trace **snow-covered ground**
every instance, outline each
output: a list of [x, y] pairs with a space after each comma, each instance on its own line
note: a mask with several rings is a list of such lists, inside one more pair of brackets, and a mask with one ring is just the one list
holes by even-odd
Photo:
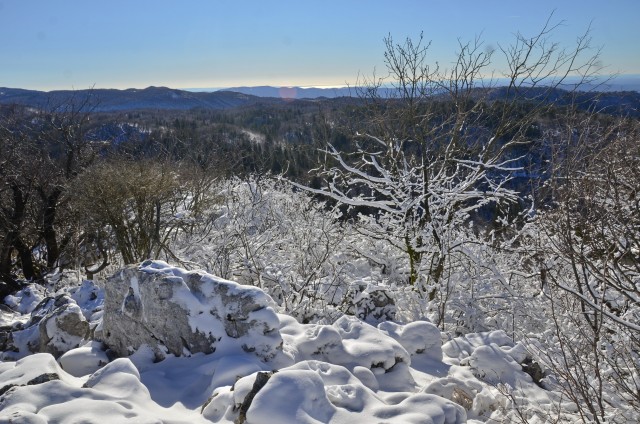
[[[82, 312], [91, 329], [87, 337], [56, 360], [50, 353], [3, 352], [4, 361], [0, 363], [0, 422], [31, 423], [59, 422], [64, 423], [203, 423], [207, 422], [288, 423], [360, 422], [383, 423], [542, 422], [559, 415], [557, 407], [572, 411], [559, 394], [538, 386], [520, 365], [529, 359], [524, 346], [514, 342], [502, 331], [469, 334], [452, 338], [424, 319], [404, 324], [387, 321], [374, 325], [345, 314], [332, 323], [301, 324], [289, 315], [277, 314], [277, 330], [283, 342], [274, 357], [264, 357], [243, 346], [218, 340], [224, 346], [237, 346], [208, 354], [184, 352], [184, 357], [168, 353], [160, 362], [152, 346], [142, 345], [129, 357], [112, 358], [99, 338], [105, 306], [104, 292], [88, 281], [79, 286], [61, 289]], [[5, 301], [15, 312], [2, 311], [3, 325], [26, 326], [46, 303], [45, 292], [31, 284]], [[175, 283], [184, 284], [194, 275], [159, 261], [141, 267], [142, 272], [155, 272]], [[203, 316], [203, 306], [212, 304], [205, 291], [193, 291], [201, 300], [186, 302], [183, 290], [176, 292], [189, 316]], [[256, 287], [246, 287], [247, 296], [269, 298]], [[199, 272], [202, 284], [211, 284], [215, 277]], [[58, 343], [64, 334], [60, 329], [59, 337], [49, 334], [51, 343]], [[143, 310], [148, 299], [141, 295], [139, 301]], [[259, 332], [249, 329], [247, 334], [260, 338]], [[233, 286], [238, 293], [244, 286]]]

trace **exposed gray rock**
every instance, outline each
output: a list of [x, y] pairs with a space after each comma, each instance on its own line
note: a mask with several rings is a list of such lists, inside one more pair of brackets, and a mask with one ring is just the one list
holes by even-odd
[[545, 376], [545, 374], [540, 364], [528, 356], [521, 364], [522, 370], [529, 375], [532, 379], [538, 386], [543, 387], [542, 380]]
[[366, 322], [373, 323], [395, 320], [396, 310], [395, 302], [389, 293], [385, 288], [369, 284], [353, 284], [349, 289], [347, 296], [348, 301], [346, 305], [345, 314], [353, 315]]
[[64, 294], [43, 299], [31, 313], [30, 318], [24, 325], [9, 329], [0, 330], [0, 346], [4, 352], [3, 358], [15, 360], [31, 353], [49, 353], [57, 357], [72, 349], [76, 348], [89, 337], [89, 324], [85, 318], [81, 309], [72, 298], [67, 295]]
[[271, 372], [258, 372], [254, 383], [252, 388], [248, 394], [245, 397], [239, 409], [239, 415], [233, 424], [244, 424], [246, 421], [246, 415], [249, 408], [253, 400], [256, 395], [267, 383], [273, 374], [278, 371]]
[[66, 352], [79, 346], [81, 342], [89, 337], [89, 324], [83, 314], [81, 308], [69, 297], [65, 296], [55, 301], [56, 307], [39, 322], [39, 352], [45, 352], [50, 353], [57, 358]]
[[13, 343], [13, 339], [12, 328], [4, 326], [6, 327], [0, 327], [0, 351], [12, 350], [16, 349]]
[[51, 381], [60, 379], [59, 375], [55, 373], [45, 373], [47, 374], [42, 374], [26, 382], [27, 383], [22, 385], [12, 384], [6, 385], [0, 388], [0, 396], [1, 396], [13, 387], [27, 385], [25, 386], [41, 384]]
[[139, 265], [128, 266], [114, 275], [107, 281], [105, 289], [105, 304], [102, 327], [98, 332], [107, 346], [119, 356], [129, 355], [143, 345], [150, 345], [159, 361], [168, 353], [178, 356], [201, 352], [212, 353], [221, 348], [227, 349], [236, 347], [254, 353], [264, 360], [272, 359], [281, 347], [282, 340], [279, 333], [279, 320], [271, 307], [273, 300], [258, 288], [239, 284], [218, 278], [204, 272], [188, 272], [159, 261], [147, 261]]

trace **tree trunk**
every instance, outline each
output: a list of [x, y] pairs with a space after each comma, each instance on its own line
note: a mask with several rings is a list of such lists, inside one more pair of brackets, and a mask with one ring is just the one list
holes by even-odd
[[36, 270], [34, 266], [31, 250], [22, 240], [17, 234], [14, 240], [14, 246], [18, 252], [18, 254], [23, 274], [26, 280], [32, 280], [40, 278], [40, 274]]
[[415, 286], [418, 280], [419, 275], [418, 268], [420, 265], [422, 253], [418, 251], [412, 246], [411, 241], [408, 235], [405, 238], [405, 242], [406, 250], [409, 260], [410, 272], [409, 281], [410, 285]]
[[13, 251], [13, 247], [11, 241], [6, 237], [3, 244], [0, 248], [0, 280], [8, 284], [14, 283], [15, 281], [11, 275], [12, 265], [11, 260], [11, 256]]
[[45, 203], [43, 219], [43, 226], [42, 235], [46, 245], [47, 253], [47, 267], [50, 269], [54, 267], [59, 258], [60, 252], [59, 246], [57, 240], [57, 234], [54, 226], [56, 218], [58, 200], [59, 200], [61, 193], [61, 189], [57, 188], [48, 196], [42, 196]]

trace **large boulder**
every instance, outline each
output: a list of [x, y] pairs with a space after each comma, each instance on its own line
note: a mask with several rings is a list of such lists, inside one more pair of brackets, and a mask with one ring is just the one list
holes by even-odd
[[254, 353], [265, 361], [274, 357], [281, 348], [282, 340], [279, 331], [279, 320], [273, 308], [273, 300], [259, 288], [242, 285], [213, 276], [202, 271], [188, 271], [170, 266], [163, 261], [146, 261], [141, 264], [129, 266], [119, 271], [108, 280], [105, 289], [105, 303], [102, 328], [97, 334], [114, 353], [120, 356], [129, 355], [143, 345], [150, 345], [159, 361], [168, 353], [178, 356], [188, 356], [194, 353], [228, 352], [239, 349]]

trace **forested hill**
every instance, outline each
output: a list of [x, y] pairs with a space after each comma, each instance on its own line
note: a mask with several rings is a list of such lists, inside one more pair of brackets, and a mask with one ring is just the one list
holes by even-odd
[[[69, 104], [71, 98], [76, 106], [85, 103], [95, 112], [129, 111], [136, 110], [189, 110], [198, 108], [212, 110], [223, 110], [259, 104], [268, 105], [285, 104], [295, 99], [299, 102], [301, 97], [312, 99], [318, 96], [335, 102], [348, 97], [343, 88], [330, 94], [328, 89], [322, 90], [301, 89], [297, 87], [282, 89], [275, 87], [245, 87], [237, 88], [238, 92], [233, 90], [209, 92], [194, 92], [164, 87], [151, 87], [143, 89], [128, 89], [124, 90], [110, 89], [67, 90], [45, 92], [40, 91], [0, 87], [0, 104], [15, 104], [47, 110], [51, 110], [64, 104]], [[538, 92], [547, 92], [547, 100], [557, 105], [561, 105], [578, 100], [582, 109], [596, 110], [604, 113], [628, 116], [640, 116], [640, 92], [634, 91], [583, 92], [576, 96], [569, 91], [561, 89], [552, 90], [552, 95], [543, 87], [517, 92], [523, 99], [536, 98]], [[494, 101], [513, 96], [515, 92], [504, 87], [491, 88], [491, 94], [488, 98]], [[356, 97], [357, 90], [350, 93]], [[479, 92], [486, 90], [478, 87]]]
[[98, 112], [121, 111], [147, 109], [170, 110], [188, 110], [196, 108], [202, 108], [216, 110], [229, 109], [259, 103], [268, 103], [281, 102], [281, 99], [267, 99], [240, 93], [227, 91], [207, 92], [192, 92], [162, 87], [150, 87], [143, 89], [130, 89], [122, 90], [112, 89], [64, 90], [48, 92], [9, 88], [0, 88], [0, 104], [16, 104], [49, 110], [63, 104], [68, 104], [70, 99], [74, 99], [76, 104], [86, 103], [92, 105], [92, 110]]

